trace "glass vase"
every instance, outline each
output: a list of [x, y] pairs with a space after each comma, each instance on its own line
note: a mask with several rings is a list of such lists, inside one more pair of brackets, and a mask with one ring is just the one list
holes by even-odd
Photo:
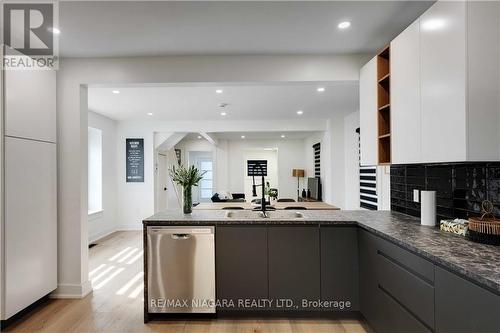
[[192, 213], [192, 187], [190, 186], [188, 186], [183, 188], [183, 210], [184, 214], [188, 214]]

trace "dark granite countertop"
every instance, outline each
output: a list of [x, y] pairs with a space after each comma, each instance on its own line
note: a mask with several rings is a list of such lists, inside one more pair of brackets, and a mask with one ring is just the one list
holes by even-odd
[[436, 264], [465, 277], [500, 295], [500, 247], [475, 243], [467, 240], [462, 237], [440, 231], [439, 229], [420, 225], [419, 219], [396, 212], [386, 211], [328, 211], [314, 210], [302, 211], [304, 218], [289, 220], [267, 219], [258, 218], [236, 221], [226, 217], [226, 211], [219, 210], [205, 211], [199, 210], [187, 215], [174, 211], [169, 211], [156, 214], [144, 220], [144, 225], [196, 225], [263, 224], [269, 225], [280, 224], [317, 224], [321, 225], [340, 224], [347, 224], [356, 225], [423, 257], [428, 259]]

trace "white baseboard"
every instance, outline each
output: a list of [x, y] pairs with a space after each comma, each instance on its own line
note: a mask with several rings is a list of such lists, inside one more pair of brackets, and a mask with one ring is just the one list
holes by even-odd
[[86, 281], [85, 283], [81, 284], [59, 284], [56, 290], [52, 293], [50, 295], [51, 298], [64, 299], [78, 299], [83, 298], [92, 292], [92, 286], [90, 281]]
[[117, 229], [116, 227], [112, 227], [112, 228], [107, 229], [94, 235], [89, 236], [89, 244], [97, 241], [117, 231]]
[[143, 230], [143, 228], [142, 224], [133, 225], [125, 224], [121, 224], [123, 225], [118, 225], [115, 227], [116, 231], [122, 231], [139, 230]]

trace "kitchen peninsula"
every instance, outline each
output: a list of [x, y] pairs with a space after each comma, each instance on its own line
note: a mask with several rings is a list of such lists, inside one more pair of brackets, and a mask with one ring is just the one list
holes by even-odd
[[[294, 314], [316, 312], [330, 315], [333, 311], [338, 315], [362, 314], [376, 331], [389, 332], [389, 326], [400, 332], [497, 332], [500, 322], [500, 248], [474, 243], [460, 237], [444, 233], [435, 228], [421, 226], [418, 219], [394, 212], [308, 210], [299, 212], [291, 211], [272, 211], [268, 218], [259, 217], [258, 212], [244, 211], [234, 215], [222, 210], [198, 210], [187, 216], [177, 212], [162, 212], [144, 220], [146, 282], [145, 293], [145, 321], [155, 318], [158, 312], [148, 294], [148, 284], [155, 278], [146, 271], [151, 263], [148, 233], [151, 229], [167, 227], [211, 228], [215, 234], [214, 275], [216, 298], [211, 306], [217, 315], [229, 314], [236, 315], [251, 311]], [[269, 300], [266, 306], [240, 307], [237, 300]], [[175, 237], [187, 239], [189, 235], [181, 233]], [[290, 302], [284, 307], [278, 307], [278, 302]]]

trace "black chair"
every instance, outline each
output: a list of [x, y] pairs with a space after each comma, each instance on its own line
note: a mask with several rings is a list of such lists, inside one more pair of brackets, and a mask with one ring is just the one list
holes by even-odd
[[233, 207], [229, 206], [230, 207], [224, 207], [221, 209], [226, 210], [244, 210], [244, 208], [242, 207], [235, 207], [237, 206]]
[[285, 207], [284, 210], [307, 210], [307, 208], [306, 207], [298, 206], [287, 206], [289, 207]]
[[278, 199], [277, 202], [297, 202], [293, 199], [287, 198], [281, 198], [283, 199]]

